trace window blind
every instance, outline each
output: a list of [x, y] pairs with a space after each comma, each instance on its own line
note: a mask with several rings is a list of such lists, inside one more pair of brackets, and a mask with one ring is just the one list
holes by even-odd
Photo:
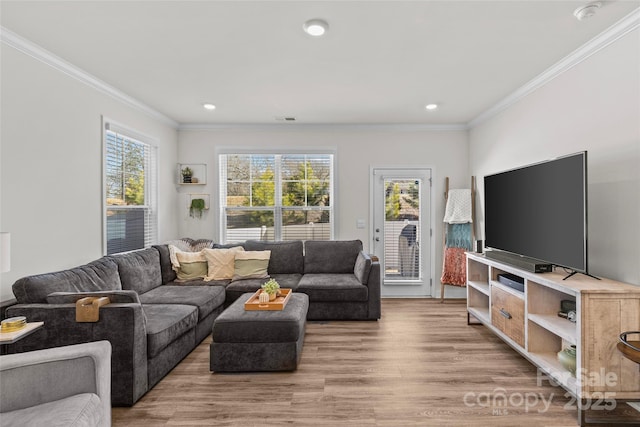
[[104, 132], [104, 230], [105, 254], [111, 254], [149, 247], [157, 241], [157, 147], [134, 137], [137, 133], [106, 122]]
[[223, 242], [237, 242], [249, 239], [268, 240], [329, 240], [333, 238], [333, 207], [332, 203], [333, 183], [333, 154], [221, 154], [220, 159], [220, 176], [221, 238]]

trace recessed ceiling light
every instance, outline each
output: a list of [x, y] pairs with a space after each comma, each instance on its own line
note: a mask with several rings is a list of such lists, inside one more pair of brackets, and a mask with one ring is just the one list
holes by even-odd
[[425, 108], [428, 110], [432, 111], [437, 109], [438, 107], [438, 105], [436, 104], [427, 104]]
[[304, 23], [303, 28], [306, 33], [310, 35], [315, 37], [319, 37], [325, 34], [328, 29], [328, 24], [326, 21], [319, 19], [313, 19]]
[[207, 110], [215, 110], [216, 108], [217, 107], [213, 104], [209, 103], [205, 103], [204, 105], [203, 103], [203, 108]]
[[602, 3], [598, 1], [592, 2], [585, 5], [577, 8], [574, 12], [574, 16], [580, 21], [588, 19], [595, 15], [597, 11], [602, 5]]

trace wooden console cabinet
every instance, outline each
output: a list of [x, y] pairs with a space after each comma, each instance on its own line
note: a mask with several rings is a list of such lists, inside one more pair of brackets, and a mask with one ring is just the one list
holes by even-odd
[[[557, 380], [563, 388], [580, 401], [588, 399], [611, 399], [640, 400], [640, 370], [638, 365], [622, 356], [616, 347], [621, 332], [640, 330], [640, 287], [605, 279], [599, 280], [579, 274], [563, 281], [566, 275], [563, 271], [537, 274], [524, 271], [476, 253], [467, 253], [467, 311], [546, 374]], [[576, 346], [577, 375], [573, 376], [558, 362], [556, 353], [572, 345]], [[498, 274], [511, 273], [524, 279], [524, 293], [498, 282]], [[576, 301], [576, 323], [558, 316], [562, 299]]]

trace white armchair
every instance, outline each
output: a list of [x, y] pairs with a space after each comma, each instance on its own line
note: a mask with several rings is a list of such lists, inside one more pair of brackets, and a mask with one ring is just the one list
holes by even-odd
[[15, 354], [0, 356], [0, 422], [3, 427], [18, 426], [111, 426], [111, 344], [107, 341], [100, 341]]

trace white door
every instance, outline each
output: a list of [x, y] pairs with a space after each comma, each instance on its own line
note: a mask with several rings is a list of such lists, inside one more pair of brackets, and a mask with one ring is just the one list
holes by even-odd
[[386, 297], [423, 297], [432, 295], [432, 279], [431, 256], [432, 239], [431, 208], [431, 169], [397, 169], [375, 168], [372, 170], [373, 208], [373, 226], [371, 247], [380, 260], [382, 272], [382, 285], [381, 296]]

